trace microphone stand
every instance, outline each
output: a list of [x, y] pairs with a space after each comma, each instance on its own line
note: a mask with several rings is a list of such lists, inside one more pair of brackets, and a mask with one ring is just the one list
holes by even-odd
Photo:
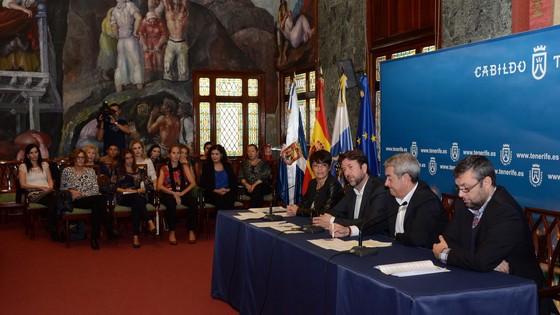
[[350, 253], [351, 253], [359, 257], [363, 257], [376, 255], [378, 253], [378, 249], [376, 248], [363, 246], [363, 228], [367, 221], [369, 220], [365, 220], [361, 225], [360, 227], [358, 239], [358, 245], [353, 247], [350, 249]]
[[[371, 220], [366, 220], [361, 224], [358, 239], [358, 245], [351, 248], [350, 252], [359, 257], [363, 257], [375, 255], [378, 253], [378, 249], [369, 247], [363, 246], [363, 231], [364, 225]], [[407, 201], [402, 204], [398, 206], [400, 207], [395, 211], [384, 216], [372, 223], [372, 227], [390, 218], [398, 213], [401, 206], [407, 206]]]
[[[303, 227], [303, 232], [310, 234], [315, 234], [325, 232], [325, 228], [318, 226], [313, 225], [313, 212], [316, 208], [315, 202], [319, 193], [320, 188], [319, 190], [316, 190], [313, 201], [312, 206], [313, 204], [313, 208], [310, 208], [309, 223], [310, 224]], [[323, 188], [322, 186], [321, 189]]]
[[276, 190], [277, 189], [273, 188], [272, 197], [272, 199], [270, 203], [269, 212], [268, 214], [264, 215], [262, 219], [268, 221], [274, 222], [275, 221], [282, 221], [284, 220], [282, 216], [280, 215], [273, 214], [273, 210], [272, 212], [274, 202], [276, 201]]

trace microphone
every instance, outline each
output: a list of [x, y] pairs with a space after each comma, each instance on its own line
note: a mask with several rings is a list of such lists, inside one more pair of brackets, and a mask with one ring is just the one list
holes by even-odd
[[316, 208], [316, 205], [315, 205], [317, 197], [319, 193], [320, 189], [322, 189], [324, 186], [317, 190], [316, 191], [313, 201], [312, 206], [313, 204], [313, 208], [310, 209], [309, 223], [310, 224], [303, 227], [303, 232], [310, 234], [316, 234], [320, 233], [325, 232], [325, 228], [324, 228], [320, 226], [314, 226], [313, 223], [313, 212]]
[[[272, 199], [270, 203], [269, 212], [269, 213], [263, 216], [262, 219], [263, 220], [274, 222], [275, 221], [282, 221], [284, 220], [282, 216], [280, 215], [273, 214], [272, 208], [276, 200], [276, 189], [277, 188], [273, 187], [272, 195]], [[293, 185], [282, 191], [285, 192], [296, 186], [297, 185]]]
[[[377, 248], [370, 248], [363, 245], [363, 229], [366, 224], [373, 220], [365, 220], [360, 227], [358, 239], [358, 246], [355, 246], [350, 249], [350, 252], [359, 257], [363, 257], [375, 255], [379, 252]], [[400, 207], [408, 205], [407, 202], [405, 202], [399, 206], [396, 211], [390, 212], [383, 216], [379, 216], [375, 218], [371, 224], [372, 227], [380, 223], [384, 222], [390, 218], [396, 215], [399, 211]]]

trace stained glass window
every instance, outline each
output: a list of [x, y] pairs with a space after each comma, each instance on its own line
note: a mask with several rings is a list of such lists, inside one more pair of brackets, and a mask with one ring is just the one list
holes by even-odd
[[288, 76], [284, 78], [284, 87], [285, 95], [289, 95], [290, 91], [291, 83], [291, 78], [292, 77]]
[[311, 98], [310, 100], [309, 98], [309, 111], [310, 115], [309, 124], [309, 135], [307, 138], [308, 144], [310, 144], [311, 135], [314, 129], [316, 114], [316, 107], [315, 98]]
[[310, 92], [314, 92], [315, 91], [316, 79], [315, 75], [315, 71], [310, 71], [309, 74], [309, 90]]
[[301, 72], [295, 72], [295, 78], [293, 72], [289, 74], [287, 73], [283, 79], [284, 83], [284, 96], [283, 101], [284, 105], [283, 110], [284, 114], [283, 127], [283, 133], [287, 130], [290, 112], [288, 110], [290, 86], [292, 77], [294, 77], [296, 87], [296, 91], [298, 99], [298, 106], [300, 111], [302, 124], [304, 130], [305, 138], [308, 145], [315, 124], [316, 88], [316, 77], [317, 73], [312, 68]]
[[225, 149], [228, 155], [239, 156], [243, 154], [243, 120], [242, 103], [220, 103], [216, 103], [216, 142], [222, 145]]
[[411, 49], [406, 51], [395, 53], [391, 55], [391, 59], [396, 59], [405, 57], [413, 55], [417, 54], [416, 53], [416, 49]]
[[204, 78], [204, 77], [199, 79], [199, 95], [204, 96], [208, 96], [210, 93], [210, 79], [208, 78]]
[[431, 51], [435, 51], [436, 49], [435, 45], [433, 45], [431, 46], [423, 47], [422, 49], [422, 53], [431, 52]]
[[298, 106], [300, 111], [302, 123], [303, 123], [303, 127], [306, 140], [307, 139], [309, 139], [308, 135], [309, 133], [307, 128], [307, 100], [305, 99], [301, 99], [303, 100], [298, 100]]
[[249, 103], [248, 106], [248, 116], [247, 114], [248, 122], [248, 135], [249, 143], [247, 144], [257, 144], [258, 146], [259, 124], [259, 114], [258, 103]]
[[242, 96], [242, 79], [236, 78], [216, 78], [216, 96]]
[[258, 96], [258, 87], [259, 89], [258, 80], [256, 79], [249, 79], [248, 82], [248, 95], [252, 97], [257, 96]]
[[205, 142], [211, 141], [210, 126], [211, 126], [210, 103], [206, 102], [200, 102], [199, 105], [199, 134], [200, 152], [204, 152], [203, 150], [203, 146]]
[[376, 81], [380, 81], [380, 64], [381, 62], [386, 60], [386, 56], [381, 56], [376, 58], [375, 67]]
[[295, 75], [296, 89], [296, 93], [303, 93], [307, 91], [307, 85], [306, 87], [307, 79], [306, 81], [307, 75], [307, 73], [303, 72], [305, 73], [300, 73]]

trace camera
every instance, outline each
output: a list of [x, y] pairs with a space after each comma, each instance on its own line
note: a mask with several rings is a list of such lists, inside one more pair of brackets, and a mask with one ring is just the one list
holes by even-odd
[[105, 122], [111, 123], [110, 122], [110, 116], [114, 115], [116, 112], [116, 111], [112, 109], [107, 101], [104, 101], [101, 107], [97, 116], [98, 117], [102, 116], [102, 120]]

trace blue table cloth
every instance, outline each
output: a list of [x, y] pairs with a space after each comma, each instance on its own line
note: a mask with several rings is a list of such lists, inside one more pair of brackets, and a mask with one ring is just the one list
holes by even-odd
[[[269, 228], [260, 228], [250, 225], [251, 221], [241, 221], [233, 217], [237, 211], [220, 211], [217, 216], [211, 295], [228, 303], [242, 314], [469, 314], [537, 314], [537, 286], [530, 280], [497, 272], [480, 273], [444, 265], [435, 260], [430, 250], [396, 245], [379, 249], [379, 255], [361, 258], [350, 254], [337, 255], [335, 251], [325, 250], [312, 244], [307, 240], [329, 237], [328, 233], [314, 234], [285, 234]], [[373, 267], [377, 265], [430, 259], [437, 265], [447, 267], [451, 272], [400, 278], [383, 274]], [[286, 219], [300, 225], [308, 224], [308, 219], [295, 217]], [[388, 241], [387, 237], [374, 237], [379, 240]]]

